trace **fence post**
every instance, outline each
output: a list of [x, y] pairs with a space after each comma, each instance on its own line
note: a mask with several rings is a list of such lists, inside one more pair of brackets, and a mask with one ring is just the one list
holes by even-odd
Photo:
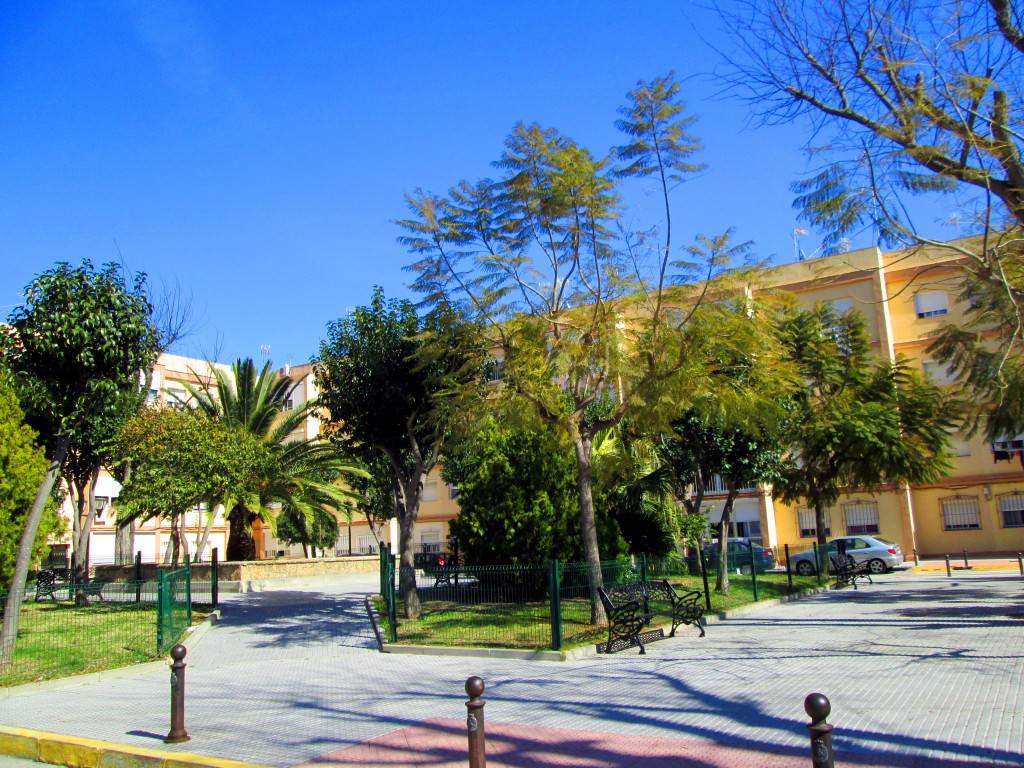
[[185, 646], [178, 644], [171, 649], [172, 662], [171, 669], [171, 728], [164, 742], [169, 744], [180, 743], [191, 740], [184, 727], [185, 664], [184, 659], [187, 652]]
[[561, 650], [563, 644], [560, 598], [560, 587], [559, 564], [558, 560], [549, 560], [549, 581], [550, 609], [551, 641], [553, 650]]
[[141, 602], [142, 582], [142, 552], [137, 550], [135, 561], [136, 596], [135, 600], [136, 604]]
[[218, 606], [219, 598], [219, 580], [218, 557], [218, 548], [214, 547], [211, 553], [211, 597], [212, 607], [215, 608]]
[[706, 609], [710, 614], [711, 608], [711, 601], [708, 581], [706, 555], [702, 546], [700, 553], [700, 557], [701, 573], [706, 604]]
[[789, 546], [787, 542], [784, 547], [788, 585], [789, 590], [791, 593], [793, 589], [792, 574], [792, 570], [790, 564], [790, 557]]
[[831, 711], [830, 703], [827, 697], [820, 693], [811, 693], [805, 699], [804, 705], [805, 711], [812, 721], [807, 727], [811, 737], [812, 764], [813, 768], [834, 768], [834, 755], [832, 743], [833, 726], [825, 722]]
[[821, 563], [819, 557], [818, 543], [815, 540], [812, 544], [814, 554], [815, 570], [818, 583], [820, 587], [822, 582], [821, 571]]
[[190, 558], [186, 557], [185, 561], [186, 569], [186, 619], [187, 617], [186, 627], [192, 626], [192, 605], [191, 582], [191, 571]]
[[752, 542], [749, 549], [749, 555], [751, 571], [752, 587], [753, 599], [756, 604], [758, 600], [757, 579], [756, 574], [756, 566], [754, 554], [754, 546]]
[[158, 654], [163, 652], [164, 646], [164, 625], [166, 613], [165, 601], [166, 583], [164, 572], [158, 569], [157, 572], [157, 636]]
[[465, 682], [465, 689], [470, 698], [466, 703], [469, 756], [469, 768], [485, 768], [486, 764], [485, 745], [484, 711], [485, 702], [481, 698], [485, 688], [484, 682], [480, 677], [472, 676]]

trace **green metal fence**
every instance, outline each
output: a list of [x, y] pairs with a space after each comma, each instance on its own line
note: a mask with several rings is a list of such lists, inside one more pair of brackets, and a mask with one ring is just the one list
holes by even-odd
[[559, 649], [601, 640], [606, 630], [596, 588], [627, 581], [668, 580], [679, 591], [702, 591], [707, 612], [725, 611], [735, 602], [782, 596], [814, 584], [808, 577], [796, 579], [785, 571], [785, 562], [771, 562], [765, 554], [748, 548], [744, 558], [725, 559], [732, 597], [714, 592], [722, 565], [706, 556], [651, 558], [645, 556], [601, 563], [598, 568], [585, 563], [561, 563], [557, 561], [537, 565], [439, 566], [412, 569], [421, 611], [418, 619], [407, 620], [395, 576], [395, 560], [389, 550], [381, 549], [381, 593], [384, 599], [390, 641], [415, 644], [543, 649]]
[[[216, 591], [215, 581], [192, 582], [189, 568], [185, 567], [172, 572], [159, 572], [157, 581], [92, 582], [86, 585], [59, 584], [50, 596], [37, 594], [34, 578], [22, 593], [18, 637], [12, 654], [0, 653], [0, 687], [130, 665], [160, 658], [164, 651], [179, 640], [192, 621], [192, 606], [210, 606]], [[7, 593], [0, 588], [0, 612], [6, 602]]]

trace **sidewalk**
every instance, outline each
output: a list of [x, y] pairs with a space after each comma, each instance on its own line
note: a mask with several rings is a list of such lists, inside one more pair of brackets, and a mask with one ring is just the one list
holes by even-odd
[[[161, 744], [169, 725], [168, 672], [162, 671], [0, 700], [0, 724], [120, 744], [122, 753], [95, 753], [88, 768], [172, 768], [169, 760], [190, 752], [213, 758], [273, 766], [341, 764], [384, 765], [466, 765], [464, 682], [470, 674], [484, 677], [489, 763], [493, 766], [602, 765], [674, 766], [807, 766], [810, 762], [803, 697], [820, 690], [832, 699], [838, 765], [959, 767], [970, 765], [1020, 765], [1024, 744], [1020, 693], [1024, 677], [1024, 581], [1012, 571], [937, 573], [907, 571], [875, 578], [875, 584], [771, 607], [711, 625], [706, 639], [681, 629], [679, 637], [652, 644], [644, 657], [628, 652], [561, 663], [378, 654], [359, 592], [345, 588], [238, 595], [226, 599], [223, 619], [188, 653], [186, 727], [193, 741], [172, 747]], [[161, 757], [138, 762], [151, 749]]]

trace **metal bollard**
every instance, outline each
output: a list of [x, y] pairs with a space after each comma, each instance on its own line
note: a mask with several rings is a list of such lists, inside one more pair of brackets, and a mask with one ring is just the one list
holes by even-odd
[[1024, 554], [1018, 552], [1018, 564], [1021, 576], [1024, 576]]
[[190, 736], [186, 732], [184, 724], [185, 665], [184, 660], [187, 650], [183, 645], [177, 644], [170, 651], [173, 661], [171, 668], [171, 729], [164, 741], [169, 744], [180, 743], [190, 740]]
[[812, 764], [813, 768], [834, 768], [834, 755], [832, 743], [833, 726], [825, 722], [831, 711], [829, 699], [821, 693], [811, 693], [805, 698], [804, 707], [805, 711], [812, 721], [807, 727], [811, 737]]
[[946, 555], [945, 558], [947, 574], [948, 577], [951, 577], [951, 572], [950, 559], [949, 555]]
[[470, 700], [466, 702], [469, 755], [469, 768], [485, 768], [486, 764], [485, 745], [484, 715], [483, 710], [485, 703], [481, 698], [485, 688], [484, 680], [477, 676], [470, 676], [465, 683], [466, 693], [470, 696]]
[[915, 566], [919, 566], [919, 561], [918, 552], [917, 547], [913, 548], [913, 554]]
[[968, 556], [966, 548], [962, 550], [965, 570], [969, 569]]

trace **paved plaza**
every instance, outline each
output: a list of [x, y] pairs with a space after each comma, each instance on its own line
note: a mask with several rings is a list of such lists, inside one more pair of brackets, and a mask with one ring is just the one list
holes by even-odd
[[803, 698], [816, 690], [832, 699], [837, 765], [909, 766], [1024, 765], [1024, 580], [1014, 571], [927, 573], [907, 571], [876, 578], [874, 585], [819, 594], [800, 601], [768, 606], [709, 625], [706, 639], [684, 626], [678, 637], [651, 644], [645, 657], [633, 650], [565, 662], [528, 662], [485, 658], [380, 654], [364, 609], [364, 594], [373, 591], [375, 577], [313, 588], [232, 595], [225, 601], [223, 619], [188, 651], [186, 727], [193, 740], [179, 747], [165, 747], [160, 739], [168, 731], [168, 673], [161, 671], [0, 699], [0, 724], [110, 741], [125, 745], [182, 751], [273, 766], [309, 764], [465, 765], [466, 755], [464, 681], [472, 674], [484, 678], [490, 765], [807, 766], [810, 762]]

